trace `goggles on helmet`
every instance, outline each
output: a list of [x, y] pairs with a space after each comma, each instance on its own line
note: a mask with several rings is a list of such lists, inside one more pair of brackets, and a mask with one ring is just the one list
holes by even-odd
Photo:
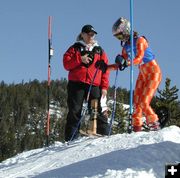
[[115, 37], [122, 41], [128, 41], [126, 40], [130, 37], [128, 37], [130, 34], [130, 22], [126, 19], [122, 17], [120, 17], [114, 24], [112, 28], [112, 32]]
[[119, 33], [114, 35], [116, 38], [122, 41], [124, 38], [123, 32], [122, 34], [121, 32]]
[[121, 32], [119, 33], [114, 35], [118, 40], [126, 42], [127, 41], [128, 41], [130, 36], [128, 34], [124, 34]]

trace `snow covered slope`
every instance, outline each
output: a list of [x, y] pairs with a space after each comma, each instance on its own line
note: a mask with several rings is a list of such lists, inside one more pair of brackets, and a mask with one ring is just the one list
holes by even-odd
[[54, 145], [47, 148], [43, 148], [24, 152], [12, 158], [6, 160], [0, 164], [0, 178], [13, 178], [17, 177], [20, 178], [25, 177], [48, 178], [156, 178], [165, 178], [165, 163], [171, 163], [180, 162], [180, 127], [172, 126], [156, 132], [143, 132], [128, 134], [122, 134], [92, 139], [93, 138], [82, 138], [69, 144], [69, 145], [58, 142]]

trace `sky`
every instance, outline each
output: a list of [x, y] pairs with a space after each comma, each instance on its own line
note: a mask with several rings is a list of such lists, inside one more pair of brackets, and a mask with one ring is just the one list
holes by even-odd
[[[98, 34], [96, 38], [109, 57], [109, 63], [114, 63], [115, 56], [121, 52], [120, 42], [112, 36], [112, 25], [118, 18], [122, 16], [128, 19], [130, 18], [129, 0], [90, 0], [53, 0], [49, 1], [41, 0], [0, 0], [0, 20], [1, 24], [0, 35], [0, 80], [8, 84], [13, 83], [27, 82], [30, 80], [38, 79], [40, 81], [47, 80], [48, 48], [48, 16], [53, 16], [52, 27], [52, 43], [54, 50], [54, 55], [51, 61], [51, 79], [56, 80], [56, 79], [67, 78], [68, 72], [64, 69], [62, 61], [63, 55], [66, 51], [75, 41], [82, 28], [85, 24], [89, 24], [93, 25]], [[163, 89], [165, 85], [165, 80], [167, 77], [171, 79], [171, 86], [176, 86], [180, 90], [180, 81], [178, 77], [180, 74], [180, 49], [179, 45], [180, 37], [180, 21], [178, 20], [180, 16], [179, 10], [180, 4], [180, 0], [145, 0], [134, 0], [134, 11], [133, 15], [134, 23], [133, 29], [138, 31], [140, 35], [144, 35], [149, 40], [149, 44], [152, 49], [161, 68], [163, 76], [160, 89]], [[118, 73], [118, 86], [124, 88], [130, 89], [130, 69]], [[114, 84], [115, 71], [110, 73], [110, 86]], [[133, 83], [135, 84], [138, 72], [137, 67], [134, 67], [134, 72]]]
[[[68, 145], [65, 143], [57, 142], [47, 148], [41, 148], [23, 152], [0, 163], [0, 178], [28, 178], [32, 177], [37, 178], [165, 178], [165, 165], [176, 166], [180, 161], [180, 128], [176, 126], [171, 126], [158, 131], [131, 133], [133, 134], [119, 134], [108, 137], [93, 138], [93, 137], [88, 138], [82, 137], [77, 140], [72, 142]], [[174, 175], [170, 176], [173, 172], [168, 172], [169, 177], [178, 177], [177, 172], [174, 172]], [[172, 169], [167, 168], [167, 171]]]

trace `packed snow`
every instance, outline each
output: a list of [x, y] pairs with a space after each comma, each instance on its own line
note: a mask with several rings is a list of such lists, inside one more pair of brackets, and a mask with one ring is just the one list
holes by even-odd
[[24, 177], [47, 178], [165, 178], [165, 165], [169, 163], [180, 163], [180, 128], [175, 126], [170, 126], [159, 131], [145, 132], [126, 134], [119, 134], [108, 137], [91, 138], [83, 137], [79, 138], [79, 139], [68, 144], [66, 143], [57, 142], [53, 145], [47, 147], [24, 152], [14, 157], [8, 159], [0, 163], [0, 178], [20, 178]]

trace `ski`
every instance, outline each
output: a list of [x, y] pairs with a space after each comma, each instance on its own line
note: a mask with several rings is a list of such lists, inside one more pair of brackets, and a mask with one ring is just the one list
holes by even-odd
[[81, 129], [80, 128], [79, 132], [81, 136], [92, 137], [104, 137], [100, 134], [94, 133], [90, 131], [88, 131], [86, 132]]

